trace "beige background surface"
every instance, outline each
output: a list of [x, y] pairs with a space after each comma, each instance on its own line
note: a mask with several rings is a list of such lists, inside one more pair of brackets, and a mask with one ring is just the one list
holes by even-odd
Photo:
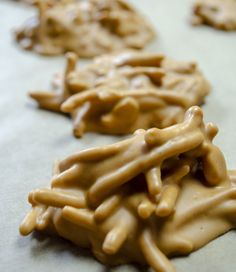
[[[124, 266], [112, 269], [106, 268], [91, 257], [89, 253], [73, 246], [63, 240], [47, 238], [42, 235], [33, 235], [25, 238], [20, 236], [18, 232], [19, 223], [29, 208], [27, 201], [27, 194], [31, 189], [49, 185], [52, 164], [55, 159], [62, 158], [71, 153], [85, 148], [115, 141], [118, 138], [92, 134], [88, 134], [81, 140], [74, 139], [71, 133], [71, 123], [69, 119], [49, 112], [37, 110], [34, 103], [26, 97], [27, 91], [31, 89], [45, 89], [49, 87], [49, 81], [54, 73], [64, 69], [64, 57], [48, 58], [39, 57], [31, 53], [21, 51], [14, 42], [11, 30], [34, 12], [34, 8], [8, 0], [0, 0], [0, 271], [45, 271], [95, 272], [126, 271], [146, 271], [130, 266]], [[185, 0], [133, 0], [155, 25], [158, 32], [158, 39], [150, 46], [151, 50], [165, 53], [177, 59], [197, 60], [208, 79], [212, 84], [213, 89], [204, 107], [206, 120], [215, 122], [220, 127], [220, 132], [216, 140], [217, 144], [221, 147], [226, 157], [229, 168], [236, 168], [236, 33], [224, 33], [207, 27], [193, 28], [188, 23], [191, 6], [191, 1]], [[209, 271], [220, 272], [231, 272], [236, 271], [236, 232], [232, 231], [188, 257], [173, 260], [179, 272], [205, 272]]]

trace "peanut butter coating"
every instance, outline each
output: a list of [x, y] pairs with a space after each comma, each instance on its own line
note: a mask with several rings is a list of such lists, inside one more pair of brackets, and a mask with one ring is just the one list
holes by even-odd
[[209, 93], [210, 87], [208, 83], [194, 62], [186, 62], [173, 60], [161, 54], [133, 51], [130, 50], [119, 53], [105, 55], [95, 58], [93, 62], [84, 67], [80, 67], [76, 68], [76, 56], [71, 53], [67, 54], [67, 65], [63, 77], [54, 82], [55, 92], [49, 92], [37, 91], [31, 92], [31, 97], [37, 101], [40, 107], [50, 110], [70, 113], [73, 119], [75, 136], [80, 137], [84, 132], [89, 131], [112, 134], [125, 134], [132, 133], [137, 129], [141, 128], [146, 129], [153, 127], [163, 128], [182, 121], [186, 110], [193, 105], [199, 105], [203, 103], [206, 95]]
[[109, 52], [120, 50], [126, 48], [131, 48], [140, 49], [144, 47], [155, 37], [155, 33], [152, 27], [143, 16], [136, 11], [133, 7], [129, 5], [127, 1], [121, 0], [68, 0], [66, 1], [38, 1], [38, 16], [31, 18], [20, 28], [16, 32], [16, 40], [22, 48], [35, 51], [40, 54], [47, 55], [58, 55], [70, 51], [75, 52], [78, 56], [88, 58]]
[[206, 24], [218, 29], [228, 31], [235, 31], [236, 29], [236, 1], [234, 0], [196, 0], [194, 6], [192, 21], [194, 25]]
[[98, 260], [106, 264], [114, 265], [132, 262], [150, 265], [156, 272], [171, 272], [176, 270], [167, 256], [186, 255], [196, 250], [218, 236], [235, 227], [236, 195], [236, 171], [227, 171], [223, 153], [211, 142], [217, 132], [217, 128], [212, 123], [204, 124], [202, 110], [195, 106], [188, 110], [182, 123], [163, 129], [138, 130], [133, 136], [126, 140], [111, 145], [84, 150], [68, 157], [55, 165], [50, 189], [38, 189], [31, 192], [28, 199], [32, 208], [20, 226], [21, 235], [27, 235], [35, 230], [53, 233], [61, 236], [82, 247], [90, 248]]

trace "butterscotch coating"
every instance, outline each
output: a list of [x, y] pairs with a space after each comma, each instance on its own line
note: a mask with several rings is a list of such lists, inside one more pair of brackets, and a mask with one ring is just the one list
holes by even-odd
[[16, 39], [22, 48], [35, 51], [40, 54], [47, 55], [58, 55], [70, 51], [75, 52], [78, 56], [89, 58], [109, 52], [120, 50], [124, 48], [133, 48], [140, 49], [146, 46], [155, 36], [153, 28], [146, 20], [146, 19], [124, 0], [80, 0], [74, 1], [68, 0], [66, 1], [60, 1], [53, 3], [51, 0], [48, 5], [46, 1], [39, 1], [38, 6], [38, 16], [30, 19], [20, 28], [16, 32]]
[[195, 25], [206, 24], [214, 27], [218, 29], [229, 31], [235, 31], [236, 29], [236, 0], [196, 0], [195, 4], [194, 5], [194, 11], [193, 9], [194, 14], [192, 19], [192, 23]]
[[123, 134], [132, 133], [139, 128], [147, 129], [151, 127], [156, 127], [163, 128], [182, 121], [186, 110], [193, 105], [199, 105], [203, 103], [205, 96], [209, 93], [210, 87], [207, 81], [199, 70], [196, 63], [190, 62], [175, 61], [161, 54], [132, 51], [126, 51], [121, 53], [105, 55], [94, 59], [93, 63], [81, 68], [76, 68], [76, 56], [72, 53], [67, 54], [67, 66], [63, 78], [56, 84], [56, 92], [47, 92], [37, 91], [31, 92], [31, 96], [37, 101], [40, 107], [55, 111], [63, 111], [71, 114], [74, 121], [74, 134], [78, 137], [82, 136], [85, 131], [92, 131], [111, 134]]
[[212, 140], [217, 133], [217, 127], [210, 123], [205, 125], [202, 120], [203, 116], [200, 107], [192, 107], [187, 111], [184, 122], [164, 129], [138, 130], [133, 136], [126, 140], [111, 145], [89, 149], [70, 156], [55, 165], [50, 189], [39, 189], [32, 191], [29, 195], [29, 199], [32, 209], [22, 222], [20, 229], [21, 235], [27, 235], [34, 230], [55, 233], [82, 247], [90, 248], [97, 259], [104, 263], [113, 265], [132, 262], [150, 265], [156, 272], [171, 272], [176, 270], [166, 256], [186, 255], [196, 250], [218, 236], [235, 227], [236, 196], [235, 171], [227, 172], [224, 157], [219, 148], [212, 144]]

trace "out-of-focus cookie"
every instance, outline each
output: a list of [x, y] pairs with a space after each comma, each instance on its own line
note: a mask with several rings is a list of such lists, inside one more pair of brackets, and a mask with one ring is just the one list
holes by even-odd
[[48, 5], [46, 1], [39, 1], [38, 6], [38, 16], [31, 18], [21, 27], [16, 32], [16, 39], [22, 48], [34, 51], [44, 55], [54, 55], [63, 54], [64, 52], [71, 51], [82, 57], [91, 57], [125, 48], [133, 48], [140, 49], [146, 46], [154, 37], [155, 33], [152, 27], [143, 16], [125, 1], [121, 0], [68, 0], [55, 3], [51, 1]]
[[236, 0], [196, 0], [195, 4], [194, 5], [194, 13], [192, 18], [192, 22], [194, 25], [207, 24], [219, 29], [229, 31], [236, 30]]

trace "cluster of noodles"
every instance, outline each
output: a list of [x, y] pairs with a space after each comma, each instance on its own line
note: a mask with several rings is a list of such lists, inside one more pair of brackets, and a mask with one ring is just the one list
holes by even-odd
[[30, 19], [20, 28], [16, 32], [16, 40], [22, 48], [35, 51], [40, 54], [47, 55], [56, 55], [71, 51], [82, 57], [86, 57], [90, 58], [102, 54], [126, 48], [142, 49], [155, 37], [155, 33], [152, 27], [141, 14], [140, 14], [124, 0], [68, 0], [54, 1], [51, 0], [47, 1], [35, 1], [38, 8], [38, 16]]
[[50, 189], [39, 189], [32, 191], [29, 195], [29, 201], [33, 208], [21, 224], [20, 231], [24, 236], [35, 230], [53, 232], [83, 247], [91, 248], [95, 256], [102, 262], [108, 264], [118, 264], [130, 262], [136, 262], [150, 265], [156, 272], [167, 272], [176, 271], [166, 256], [190, 253], [231, 228], [235, 222], [236, 198], [236, 188], [226, 169], [224, 157], [218, 148], [211, 143], [218, 129], [211, 123], [205, 125], [202, 120], [202, 110], [197, 107], [192, 107], [186, 112], [185, 119], [182, 123], [163, 129], [137, 130], [133, 136], [126, 140], [110, 145], [86, 150], [70, 156], [56, 164]]
[[196, 0], [195, 4], [194, 5], [194, 13], [192, 21], [193, 24], [197, 25], [201, 24], [205, 24], [210, 25], [218, 29], [229, 31], [235, 31], [236, 29], [236, 1], [234, 0]]
[[63, 78], [58, 78], [55, 84], [56, 92], [49, 92], [35, 91], [30, 94], [38, 103], [40, 107], [50, 110], [57, 111], [63, 111], [72, 115], [74, 122], [74, 134], [78, 137], [82, 136], [85, 131], [92, 131], [113, 134], [126, 134], [134, 132], [138, 128], [147, 129], [153, 127], [163, 128], [182, 121], [186, 110], [193, 105], [199, 105], [203, 103], [205, 97], [209, 92], [210, 88], [207, 81], [193, 62], [186, 62], [176, 61], [159, 54], [133, 51], [127, 51], [117, 54], [110, 54], [95, 58], [92, 63], [80, 68], [76, 69], [77, 58], [75, 54], [67, 53], [67, 64]]

